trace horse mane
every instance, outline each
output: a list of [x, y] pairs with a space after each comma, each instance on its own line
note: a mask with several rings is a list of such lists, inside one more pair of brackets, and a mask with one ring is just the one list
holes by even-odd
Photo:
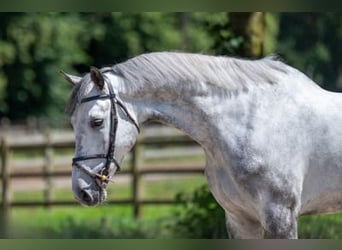
[[[205, 84], [228, 91], [245, 90], [252, 86], [266, 84], [273, 84], [278, 82], [282, 74], [287, 74], [291, 68], [279, 60], [275, 57], [271, 56], [256, 60], [251, 60], [220, 56], [212, 56], [199, 54], [172, 52], [154, 52], [140, 55], [132, 58], [122, 63], [117, 64], [110, 68], [106, 67], [101, 69], [102, 73], [111, 72], [124, 79], [125, 86], [131, 90], [136, 91], [142, 90], [148, 86], [153, 87], [167, 86], [177, 84], [190, 84], [194, 87], [201, 85], [197, 83]], [[65, 110], [69, 113], [73, 112], [81, 95], [88, 84], [85, 82], [90, 82], [90, 78], [87, 74], [84, 79], [74, 87]]]
[[262, 59], [254, 60], [240, 59], [231, 57], [217, 56], [212, 56], [200, 54], [183, 53], [173, 52], [155, 52], [137, 56], [122, 63], [114, 65], [112, 68], [113, 73], [123, 78], [128, 88], [136, 90], [146, 87], [146, 83], [147, 85], [159, 87], [163, 84], [174, 84], [180, 83], [189, 84], [204, 83], [231, 91], [246, 89], [253, 85], [268, 84], [272, 84], [277, 83], [281, 75], [289, 72], [291, 68], [273, 56], [266, 57]]

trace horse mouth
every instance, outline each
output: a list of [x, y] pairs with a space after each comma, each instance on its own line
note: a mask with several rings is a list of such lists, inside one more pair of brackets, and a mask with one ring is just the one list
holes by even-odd
[[96, 206], [101, 204], [105, 201], [107, 197], [107, 193], [106, 189], [102, 188], [101, 188], [97, 190], [93, 190], [87, 189], [83, 190], [74, 198], [81, 204], [89, 207], [92, 206]]

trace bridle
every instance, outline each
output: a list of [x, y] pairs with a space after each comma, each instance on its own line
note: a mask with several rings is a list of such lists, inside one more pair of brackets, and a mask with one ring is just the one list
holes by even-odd
[[[80, 169], [93, 178], [95, 178], [96, 182], [99, 186], [103, 188], [107, 185], [111, 178], [109, 174], [110, 166], [113, 161], [116, 167], [116, 171], [120, 170], [120, 166], [116, 159], [114, 155], [115, 151], [115, 144], [117, 129], [118, 121], [118, 117], [117, 104], [125, 114], [131, 121], [138, 131], [140, 133], [139, 127], [137, 123], [130, 114], [127, 109], [124, 105], [117, 97], [111, 85], [107, 83], [109, 94], [104, 94], [87, 97], [81, 99], [80, 104], [97, 100], [109, 99], [111, 103], [110, 123], [109, 142], [108, 150], [106, 154], [102, 154], [84, 155], [72, 158], [72, 166]], [[82, 161], [90, 160], [92, 159], [105, 159], [106, 161], [103, 167], [97, 173], [85, 165], [80, 163]], [[101, 163], [93, 169], [98, 169], [103, 163]]]

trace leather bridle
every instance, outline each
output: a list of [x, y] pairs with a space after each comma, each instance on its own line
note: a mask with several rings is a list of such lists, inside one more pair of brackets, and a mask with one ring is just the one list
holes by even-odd
[[[115, 151], [115, 144], [117, 129], [118, 121], [118, 117], [117, 104], [125, 114], [131, 121], [138, 131], [140, 133], [139, 127], [137, 123], [130, 114], [127, 109], [124, 105], [117, 97], [111, 85], [107, 83], [109, 94], [104, 94], [87, 97], [81, 99], [80, 104], [97, 100], [109, 99], [111, 103], [110, 124], [109, 140], [109, 144], [108, 149], [106, 154], [98, 154], [77, 156], [72, 159], [72, 166], [78, 168], [82, 170], [91, 177], [95, 178], [96, 182], [99, 186], [103, 188], [107, 185], [111, 178], [109, 174], [110, 166], [113, 161], [116, 167], [116, 171], [120, 170], [120, 166], [116, 159], [114, 155]], [[106, 161], [103, 167], [97, 172], [95, 172], [84, 164], [79, 163], [82, 161], [90, 160], [92, 159], [105, 159]], [[100, 163], [99, 165], [92, 169], [97, 169], [104, 163]]]

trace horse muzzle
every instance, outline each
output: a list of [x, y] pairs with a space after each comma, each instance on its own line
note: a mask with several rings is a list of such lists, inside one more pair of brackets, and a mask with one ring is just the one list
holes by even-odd
[[93, 181], [87, 182], [82, 178], [78, 177], [77, 179], [73, 179], [73, 184], [72, 186], [75, 199], [81, 204], [87, 206], [94, 206], [98, 205], [102, 203], [106, 200], [107, 196], [107, 193], [105, 188], [97, 186], [99, 185]]
[[103, 173], [104, 163], [101, 163], [91, 169], [87, 165], [80, 163], [75, 163], [74, 165], [75, 169], [78, 169], [83, 172], [79, 172], [73, 176], [73, 181], [72, 185], [74, 196], [77, 201], [83, 205], [90, 206], [94, 206], [98, 205], [102, 203], [106, 200], [107, 195], [106, 188], [110, 179], [109, 175], [103, 175], [106, 173]]

